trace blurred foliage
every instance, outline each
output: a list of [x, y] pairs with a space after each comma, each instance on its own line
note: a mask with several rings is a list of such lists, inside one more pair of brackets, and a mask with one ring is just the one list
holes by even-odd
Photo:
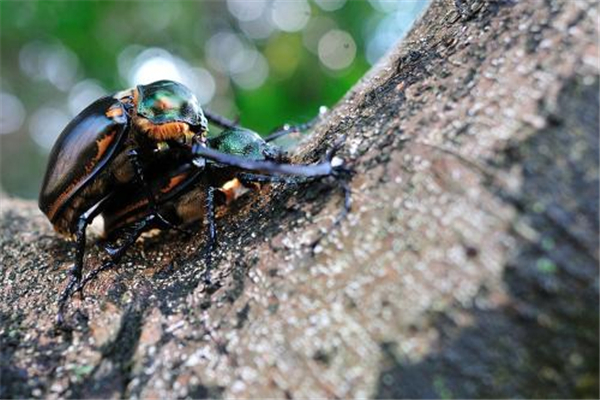
[[[109, 93], [130, 87], [132, 83], [119, 68], [119, 58], [136, 44], [141, 49], [151, 47], [163, 49], [187, 63], [191, 68], [200, 67], [210, 72], [215, 82], [215, 93], [207, 107], [232, 118], [239, 118], [242, 124], [264, 134], [284, 123], [302, 123], [316, 115], [320, 105], [332, 106], [370, 67], [366, 54], [367, 41], [379, 22], [388, 15], [373, 1], [348, 1], [335, 11], [325, 11], [315, 3], [310, 3], [310, 20], [304, 30], [289, 33], [275, 28], [267, 38], [247, 38], [225, 1], [164, 1], [1, 1], [0, 6], [1, 64], [1, 90], [19, 99], [25, 111], [25, 118], [18, 131], [0, 135], [0, 150], [1, 186], [4, 191], [25, 197], [36, 197], [42, 177], [49, 148], [32, 139], [31, 115], [41, 107], [52, 107], [63, 111], [71, 119], [75, 114], [66, 106], [71, 88], [79, 82], [92, 79]], [[231, 31], [247, 42], [267, 60], [269, 74], [260, 86], [250, 89], [235, 84], [225, 72], [216, 70], [207, 58], [206, 45], [215, 32]], [[348, 67], [335, 71], [324, 67], [315, 51], [306, 50], [306, 36], [312, 21], [320, 17], [334, 24], [335, 28], [350, 33], [356, 45], [356, 56]], [[59, 45], [76, 56], [74, 76], [65, 78], [68, 85], [62, 85], [24, 73], [22, 49], [30, 43], [39, 43]], [[409, 12], [416, 14], [424, 4], [407, 1]], [[48, 128], [58, 131], [49, 133], [54, 139], [62, 128], [53, 127], [49, 120]]]

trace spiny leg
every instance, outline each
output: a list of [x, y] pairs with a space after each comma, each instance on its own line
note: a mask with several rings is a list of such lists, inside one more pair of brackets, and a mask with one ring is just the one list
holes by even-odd
[[129, 151], [128, 155], [131, 162], [134, 168], [134, 172], [136, 176], [137, 181], [141, 184], [146, 194], [150, 209], [152, 210], [152, 214], [156, 216], [165, 226], [176, 231], [178, 231], [190, 237], [191, 232], [184, 230], [173, 224], [161, 215], [158, 210], [155, 197], [149, 185], [145, 179], [142, 166], [139, 159], [139, 153], [134, 149]]
[[334, 220], [334, 221], [327, 231], [322, 233], [312, 242], [310, 246], [313, 251], [328, 234], [339, 226], [343, 220], [345, 220], [347, 216], [351, 210], [352, 204], [351, 193], [351, 189], [347, 181], [341, 180], [337, 182], [339, 183], [343, 193], [344, 197], [344, 201], [342, 210], [338, 214]]
[[[314, 250], [319, 243], [328, 235], [328, 233], [336, 229], [347, 216], [351, 210], [352, 203], [351, 198], [351, 189], [347, 181], [342, 179], [336, 179], [336, 182], [340, 185], [344, 197], [344, 201], [342, 209], [335, 218], [334, 221], [327, 231], [319, 235], [310, 245], [311, 249]], [[310, 177], [296, 177], [274, 176], [244, 173], [240, 173], [236, 176], [244, 184], [256, 182], [257, 183], [270, 183], [299, 184], [311, 181], [317, 178]]]
[[128, 249], [133, 245], [143, 232], [147, 230], [152, 223], [163, 223], [153, 214], [151, 214], [139, 221], [132, 224], [129, 228], [130, 230], [124, 232], [124, 239], [121, 245], [114, 247], [109, 247], [105, 248], [110, 257], [110, 259], [104, 261], [102, 265], [89, 273], [82, 281], [80, 287], [84, 287], [87, 283], [96, 277], [99, 273], [114, 267], [118, 264]]
[[208, 236], [206, 246], [206, 256], [205, 261], [206, 267], [204, 272], [202, 275], [202, 280], [206, 285], [210, 285], [211, 283], [212, 254], [216, 245], [216, 233], [215, 210], [215, 205], [214, 194], [216, 190], [214, 187], [209, 186], [206, 191], [206, 219], [208, 226]]
[[269, 133], [269, 135], [263, 139], [267, 142], [272, 141], [289, 134], [298, 132], [302, 132], [310, 129], [316, 125], [316, 124], [321, 118], [325, 111], [320, 110], [318, 115], [311, 120], [305, 123], [295, 125], [285, 124]]
[[103, 209], [103, 205], [109, 196], [107, 196], [93, 207], [80, 216], [78, 220], [75, 235], [75, 245], [76, 247], [75, 262], [69, 273], [70, 275], [69, 281], [59, 298], [58, 304], [57, 323], [62, 326], [63, 320], [62, 311], [65, 303], [73, 291], [73, 289], [81, 283], [84, 260], [86, 241], [86, 228], [92, 221]]
[[193, 154], [198, 157], [194, 162], [203, 163], [203, 159], [207, 159], [220, 164], [238, 168], [249, 171], [270, 174], [291, 175], [296, 176], [313, 177], [328, 176], [335, 173], [335, 169], [329, 161], [311, 165], [306, 165], [286, 164], [263, 160], [254, 160], [247, 158], [224, 153], [196, 144], [193, 149]]
[[310, 177], [337, 176], [343, 173], [351, 173], [351, 170], [345, 167], [341, 161], [338, 165], [334, 165], [334, 156], [341, 148], [346, 139], [345, 135], [338, 138], [333, 145], [327, 152], [325, 162], [310, 165], [302, 164], [289, 164], [268, 160], [257, 160], [223, 152], [207, 147], [203, 143], [196, 141], [192, 148], [192, 163], [199, 168], [204, 168], [206, 164], [206, 160], [210, 160], [218, 164], [233, 167], [252, 172], [257, 172], [270, 175], [286, 175]]
[[264, 140], [267, 142], [270, 142], [290, 134], [295, 133], [306, 131], [314, 126], [318, 120], [318, 117], [306, 123], [294, 125], [285, 124], [271, 132]]
[[236, 121], [230, 120], [218, 114], [212, 112], [208, 110], [204, 109], [203, 112], [208, 121], [217, 126], [224, 129], [233, 129], [239, 127], [239, 125]]
[[75, 283], [68, 285], [64, 292], [63, 292], [59, 301], [59, 310], [57, 314], [57, 323], [60, 327], [64, 325], [64, 319], [63, 312], [67, 301], [74, 292], [82, 291], [86, 284], [93, 279], [100, 273], [116, 266], [125, 253], [135, 242], [139, 237], [156, 218], [156, 216], [152, 214], [142, 220], [131, 225], [132, 231], [126, 233], [124, 241], [120, 246], [114, 248], [106, 249], [110, 256], [110, 259], [104, 261], [101, 266], [93, 270], [85, 276], [85, 278]]
[[250, 183], [281, 183], [295, 185], [319, 178], [319, 177], [290, 176], [270, 175], [265, 175], [249, 173], [239, 173], [235, 175], [243, 184]]

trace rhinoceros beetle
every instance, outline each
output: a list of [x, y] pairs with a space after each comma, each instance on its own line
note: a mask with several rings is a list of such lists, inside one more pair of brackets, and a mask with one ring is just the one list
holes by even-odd
[[[70, 271], [70, 279], [59, 300], [58, 322], [62, 323], [62, 308], [73, 291], [83, 288], [82, 276], [87, 227], [97, 215], [104, 216], [108, 235], [122, 229], [128, 231], [124, 245], [107, 249], [111, 259], [88, 278], [103, 269], [117, 263], [123, 254], [142, 232], [152, 227], [180, 229], [179, 226], [204, 217], [208, 220], [210, 250], [215, 245], [214, 200], [216, 191], [230, 197], [236, 190], [221, 186], [236, 179], [239, 185], [248, 185], [252, 182], [292, 182], [291, 176], [296, 176], [298, 181], [337, 174], [345, 168], [331, 164], [332, 151], [325, 162], [312, 165], [288, 164], [279, 149], [253, 132], [239, 127], [233, 121], [201, 109], [191, 91], [180, 83], [163, 80], [129, 89], [95, 101], [71, 121], [58, 138], [51, 152], [39, 199], [39, 205], [58, 233], [75, 241], [75, 262]], [[208, 121], [226, 130], [214, 138], [207, 139]], [[287, 127], [271, 136], [276, 137], [291, 130]], [[203, 198], [206, 204], [204, 211], [196, 206]], [[208, 266], [203, 279], [209, 280]]]

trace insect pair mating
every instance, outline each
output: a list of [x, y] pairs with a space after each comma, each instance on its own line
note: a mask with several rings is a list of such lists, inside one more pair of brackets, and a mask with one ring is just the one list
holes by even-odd
[[[256, 183], [275, 182], [296, 183], [327, 176], [339, 176], [348, 170], [332, 161], [336, 148], [329, 151], [324, 162], [310, 165], [288, 164], [289, 160], [281, 149], [269, 142], [287, 131], [283, 130], [265, 139], [227, 119], [202, 110], [193, 94], [184, 85], [171, 81], [157, 81], [99, 99], [82, 111], [63, 131], [53, 146], [38, 203], [57, 232], [75, 240], [75, 262], [70, 272], [70, 279], [59, 299], [58, 323], [63, 324], [63, 309], [70, 296], [100, 272], [117, 264], [127, 250], [143, 232], [154, 228], [182, 230], [181, 226], [204, 219], [208, 227], [206, 268], [201, 279], [210, 284], [210, 255], [216, 244], [215, 211], [217, 203], [234, 199], [240, 187], [253, 188]], [[106, 237], [120, 237], [118, 245], [106, 248], [109, 260], [82, 279], [86, 244], [86, 227], [99, 215], [103, 217]], [[221, 134], [207, 139], [208, 121], [224, 130]], [[346, 196], [344, 215], [349, 207], [349, 192], [344, 185]]]

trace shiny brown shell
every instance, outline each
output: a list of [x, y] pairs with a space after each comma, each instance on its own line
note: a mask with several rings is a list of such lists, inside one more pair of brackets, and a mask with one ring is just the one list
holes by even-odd
[[57, 231], [66, 235], [73, 233], [79, 216], [105, 196], [109, 178], [107, 174], [103, 173], [107, 166], [116, 155], [126, 138], [129, 126], [129, 118], [121, 102], [113, 97], [104, 97], [94, 102], [73, 119], [60, 134], [50, 154], [45, 176], [39, 196], [39, 207], [47, 216]]

